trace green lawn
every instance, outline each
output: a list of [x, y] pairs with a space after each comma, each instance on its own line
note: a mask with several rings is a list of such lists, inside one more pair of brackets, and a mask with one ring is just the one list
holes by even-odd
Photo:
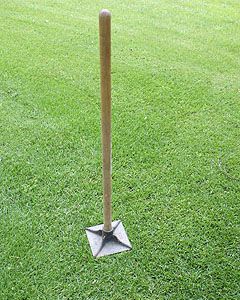
[[[53, 299], [115, 300], [162, 299], [240, 299], [239, 253], [240, 141], [240, 0], [194, 0], [190, 1], [166, 0], [131, 1], [59, 0], [0, 0], [0, 248], [0, 300]], [[102, 223], [102, 208], [99, 77], [98, 13], [101, 8], [108, 8], [112, 13], [113, 187], [113, 218], [122, 220], [133, 246], [133, 251], [94, 260], [83, 228]]]

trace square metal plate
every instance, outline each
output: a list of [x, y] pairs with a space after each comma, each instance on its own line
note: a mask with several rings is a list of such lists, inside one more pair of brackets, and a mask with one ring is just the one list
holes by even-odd
[[113, 232], [113, 238], [111, 238], [106, 242], [102, 241], [105, 239], [99, 234], [101, 232], [103, 228], [103, 224], [98, 225], [87, 228], [86, 227], [86, 232], [92, 252], [93, 256], [96, 257], [100, 257], [125, 251], [131, 250], [132, 247], [125, 230], [121, 221], [117, 220], [119, 221], [116, 221], [112, 222]]

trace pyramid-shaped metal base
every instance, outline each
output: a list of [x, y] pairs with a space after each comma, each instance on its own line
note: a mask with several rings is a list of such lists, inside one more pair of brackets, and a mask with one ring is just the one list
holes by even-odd
[[112, 228], [113, 228], [111, 232], [107, 232], [103, 231], [103, 224], [86, 228], [86, 232], [92, 252], [94, 257], [99, 257], [108, 255], [125, 251], [129, 250], [132, 248], [122, 223], [120, 220], [112, 222]]

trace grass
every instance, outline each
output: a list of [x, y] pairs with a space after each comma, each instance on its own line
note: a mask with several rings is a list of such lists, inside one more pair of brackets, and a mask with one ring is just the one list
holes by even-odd
[[[0, 79], [0, 267], [0, 299], [86, 299], [91, 300], [116, 299], [239, 299], [239, 202], [240, 108], [239, 27], [239, 0], [177, 1], [75, 1], [52, 1], [2, 0], [0, 4]], [[98, 11], [104, 7], [112, 10], [113, 152], [113, 218], [122, 220], [133, 246], [133, 251], [96, 260], [92, 258], [83, 227], [102, 223], [102, 211], [98, 29]]]

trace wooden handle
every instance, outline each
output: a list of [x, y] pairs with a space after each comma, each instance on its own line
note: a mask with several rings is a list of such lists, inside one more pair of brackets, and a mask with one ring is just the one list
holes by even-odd
[[111, 14], [108, 10], [104, 9], [99, 12], [99, 27], [100, 49], [101, 80], [101, 113], [102, 135], [102, 151], [103, 173], [103, 192], [104, 214], [104, 231], [112, 231], [112, 220], [111, 197], [111, 141]]

